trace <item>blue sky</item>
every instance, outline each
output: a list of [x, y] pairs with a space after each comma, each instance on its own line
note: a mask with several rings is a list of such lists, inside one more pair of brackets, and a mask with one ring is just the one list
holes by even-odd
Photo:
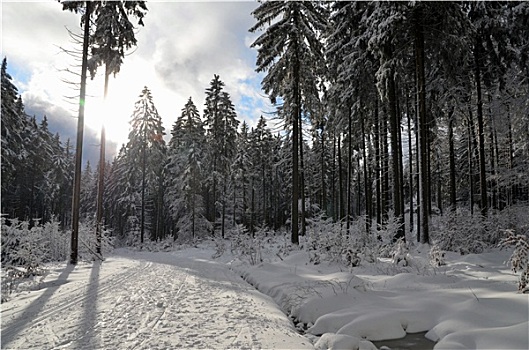
[[[231, 95], [240, 120], [245, 120], [253, 127], [260, 115], [274, 110], [259, 87], [263, 75], [255, 72], [256, 50], [249, 47], [258, 35], [247, 31], [255, 22], [251, 12], [258, 6], [257, 2], [146, 2], [149, 10], [144, 20], [145, 26], [137, 29], [138, 46], [126, 56], [120, 72], [116, 77], [110, 80], [108, 105], [103, 114], [102, 100], [103, 80], [101, 74], [89, 83], [87, 89], [86, 125], [84, 154], [86, 158], [95, 161], [98, 157], [98, 136], [100, 123], [104, 120], [111, 143], [108, 147], [110, 156], [126, 139], [129, 129], [128, 122], [136, 100], [145, 85], [151, 90], [155, 104], [168, 133], [188, 98], [191, 97], [201, 112], [204, 108], [204, 91], [215, 74], [219, 74], [225, 84], [225, 90]], [[80, 46], [72, 43], [66, 28], [81, 34], [79, 15], [61, 10], [62, 6], [55, 1], [25, 3], [2, 1], [2, 56], [8, 59], [8, 70], [22, 95], [28, 114], [40, 117], [47, 115], [51, 128], [60, 133], [63, 140], [69, 137], [74, 141], [77, 119], [77, 100], [65, 98], [79, 93], [62, 80], [78, 83], [79, 78], [63, 70], [68, 69], [78, 72], [78, 62], [60, 49], [76, 49]]]

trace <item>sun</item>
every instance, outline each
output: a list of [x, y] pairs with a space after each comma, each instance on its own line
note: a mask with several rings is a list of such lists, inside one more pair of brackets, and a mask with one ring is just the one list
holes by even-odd
[[134, 104], [130, 101], [130, 97], [125, 94], [121, 94], [109, 90], [106, 99], [101, 96], [88, 96], [86, 100], [85, 109], [85, 126], [99, 133], [103, 125], [105, 128], [107, 140], [116, 143], [118, 148], [128, 140], [130, 115], [133, 109]]

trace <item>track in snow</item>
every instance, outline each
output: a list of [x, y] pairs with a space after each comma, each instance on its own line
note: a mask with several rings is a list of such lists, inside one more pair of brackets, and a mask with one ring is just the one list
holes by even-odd
[[[298, 335], [287, 319], [269, 298], [257, 292], [249, 285], [222, 265], [212, 261], [182, 257], [166, 253], [127, 253], [116, 260], [127, 269], [112, 268], [117, 262], [111, 257], [101, 265], [95, 263], [85, 273], [85, 280], [74, 285], [62, 284], [56, 287], [50, 287], [35, 298], [24, 308], [2, 304], [2, 349], [12, 348], [19, 349], [132, 349], [203, 348], [262, 348], [267, 347], [286, 348], [311, 348], [310, 342]], [[11, 310], [4, 314], [4, 307]]]

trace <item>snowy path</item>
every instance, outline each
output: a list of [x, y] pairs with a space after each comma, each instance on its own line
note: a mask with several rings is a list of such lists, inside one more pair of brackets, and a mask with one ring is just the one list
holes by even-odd
[[30, 292], [10, 302], [2, 304], [2, 349], [146, 349], [195, 348], [312, 348], [309, 341], [296, 333], [290, 322], [269, 297], [260, 294], [224, 265], [207, 259], [166, 253], [136, 253], [121, 251], [119, 255], [110, 258], [102, 264], [81, 264], [73, 268], [69, 266], [51, 272], [39, 291]]

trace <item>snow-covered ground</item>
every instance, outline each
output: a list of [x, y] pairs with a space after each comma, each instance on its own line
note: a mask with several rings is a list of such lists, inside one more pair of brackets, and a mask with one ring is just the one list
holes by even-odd
[[[81, 263], [77, 266], [55, 265], [37, 290], [21, 293], [2, 305], [2, 349], [95, 349], [258, 348], [291, 349], [312, 348], [369, 349], [374, 347], [370, 341], [402, 337], [409, 333], [427, 331], [427, 337], [437, 342], [435, 349], [528, 349], [529, 295], [517, 293], [517, 278], [505, 263], [510, 255], [509, 251], [497, 251], [476, 255], [446, 254], [447, 265], [434, 269], [428, 265], [426, 247], [413, 251], [411, 267], [399, 267], [386, 260], [349, 269], [338, 264], [322, 263], [314, 266], [305, 251], [279, 252], [271, 248], [262, 253], [264, 262], [251, 266], [226, 249], [220, 258], [212, 259], [215, 251], [213, 244], [203, 244], [198, 248], [189, 248], [168, 252], [142, 252], [120, 249], [102, 263]], [[298, 324], [298, 332], [283, 312], [290, 314]]]
[[417, 248], [411, 255], [411, 267], [396, 267], [389, 259], [351, 270], [332, 264], [311, 265], [306, 252], [295, 252], [282, 260], [266, 262], [254, 267], [237, 267], [246, 279], [264, 293], [272, 296], [281, 307], [296, 319], [300, 327], [306, 328], [306, 335], [313, 340], [316, 348], [363, 349], [375, 348], [369, 340], [373, 341], [404, 337], [408, 333], [427, 332], [425, 337], [436, 342], [435, 349], [529, 349], [529, 295], [516, 293], [518, 278], [505, 263], [512, 252], [495, 250], [491, 252], [475, 255], [446, 254], [446, 265], [435, 269], [430, 266], [427, 258], [428, 246]]
[[224, 264], [211, 260], [211, 251], [192, 248], [172, 253], [154, 253], [119, 250], [101, 264], [81, 263], [74, 268], [63, 264], [55, 267], [36, 291], [25, 292], [2, 305], [2, 349], [143, 349], [204, 348], [218, 349], [233, 348], [312, 348], [311, 343], [296, 332], [291, 323], [270, 298], [261, 294], [235, 274]]

